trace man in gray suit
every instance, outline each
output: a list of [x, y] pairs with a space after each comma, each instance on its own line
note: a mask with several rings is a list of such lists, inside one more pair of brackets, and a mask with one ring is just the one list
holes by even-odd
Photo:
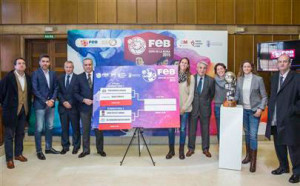
[[202, 147], [203, 153], [207, 157], [211, 157], [209, 150], [209, 146], [210, 142], [209, 137], [209, 133], [211, 110], [211, 103], [214, 97], [215, 91], [215, 83], [214, 79], [206, 75], [207, 67], [207, 63], [202, 61], [197, 64], [197, 73], [198, 74], [194, 75], [195, 80], [194, 99], [192, 105], [191, 119], [189, 125], [189, 138], [188, 147], [189, 149], [186, 155], [188, 158], [194, 153], [195, 147], [196, 135], [198, 119], [200, 120], [201, 133], [202, 139]]

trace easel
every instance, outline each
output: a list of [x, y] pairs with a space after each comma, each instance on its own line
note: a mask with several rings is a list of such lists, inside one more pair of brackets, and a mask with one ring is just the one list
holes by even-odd
[[132, 137], [125, 153], [121, 162], [120, 161], [120, 165], [121, 167], [127, 154], [129, 149], [132, 144], [132, 142], [134, 138], [136, 135], [137, 133], [138, 137], [138, 144], [139, 156], [141, 156], [140, 143], [140, 136], [142, 137], [142, 141], [143, 140], [146, 147], [149, 155], [152, 161], [154, 167], [155, 165], [155, 163], [153, 159], [147, 144], [144, 137], [142, 128], [138, 128], [140, 127], [136, 128]]

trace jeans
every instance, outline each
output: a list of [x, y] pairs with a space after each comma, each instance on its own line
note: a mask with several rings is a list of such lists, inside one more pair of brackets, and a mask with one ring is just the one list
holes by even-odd
[[37, 153], [42, 152], [41, 143], [41, 137], [44, 125], [45, 123], [45, 139], [46, 145], [45, 149], [49, 151], [52, 147], [52, 132], [54, 120], [54, 108], [47, 107], [44, 109], [39, 109], [35, 110], [36, 117], [35, 134], [35, 139], [36, 151]]
[[255, 112], [249, 109], [244, 109], [243, 112], [243, 121], [245, 136], [246, 144], [249, 145], [251, 150], [257, 150], [257, 138], [258, 128], [260, 120], [260, 117], [256, 117], [253, 115]]
[[[186, 134], [186, 126], [188, 121], [189, 113], [187, 112], [183, 113], [185, 114], [180, 115], [180, 145], [184, 145], [185, 144]], [[174, 146], [175, 144], [175, 128], [170, 128], [168, 134], [169, 140], [169, 144], [170, 146]]]
[[217, 136], [219, 142], [220, 134], [220, 107], [222, 106], [216, 105], [215, 104], [215, 108], [214, 112], [215, 110], [215, 115], [217, 127]]

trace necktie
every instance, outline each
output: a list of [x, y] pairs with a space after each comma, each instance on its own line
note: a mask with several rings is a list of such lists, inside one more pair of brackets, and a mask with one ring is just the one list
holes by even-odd
[[201, 77], [198, 84], [197, 89], [198, 94], [201, 94], [202, 88], [202, 79], [204, 78]]
[[91, 75], [89, 72], [88, 76], [88, 80], [89, 88], [91, 89], [92, 88], [92, 84]]
[[68, 89], [68, 88], [70, 84], [70, 75], [67, 75], [66, 89]]
[[280, 89], [282, 87], [283, 81], [283, 76], [280, 76]]

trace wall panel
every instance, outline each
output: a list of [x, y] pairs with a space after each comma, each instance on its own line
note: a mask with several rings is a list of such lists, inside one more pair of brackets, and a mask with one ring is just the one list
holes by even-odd
[[22, 3], [22, 23], [25, 24], [48, 24], [49, 22], [49, 0], [23, 0]]
[[21, 24], [21, 0], [2, 0], [2, 19], [2, 23], [5, 24]]
[[117, 3], [117, 22], [120, 23], [136, 23], [137, 21], [137, 4], [136, 0], [118, 0]]
[[53, 24], [76, 24], [78, 21], [78, 0], [51, 0], [50, 3], [50, 23]]
[[235, 38], [235, 72], [237, 73], [239, 72], [240, 64], [245, 60], [251, 60], [253, 63], [253, 50], [254, 52], [253, 43], [253, 35], [236, 35]]
[[[273, 12], [273, 16], [274, 24], [291, 24], [292, 22], [292, 11], [291, 13], [292, 0], [274, 0]], [[298, 11], [298, 16], [300, 16], [299, 13]]]
[[236, 16], [235, 14], [236, 22], [234, 23], [239, 24], [254, 24], [254, 0], [235, 0], [236, 5], [235, 6], [236, 10], [235, 8]]
[[143, 23], [141, 24], [150, 23], [156, 23], [157, 21], [157, 8], [156, 0], [139, 0], [137, 1], [138, 5], [138, 23]]
[[157, 20], [159, 24], [175, 24], [177, 21], [177, 9], [176, 0], [157, 0]]
[[98, 23], [102, 24], [105, 23], [116, 23], [117, 21], [117, 0], [98, 0], [98, 8], [97, 12], [98, 16]]
[[78, 0], [78, 23], [81, 24], [85, 23], [86, 24], [93, 24], [97, 23], [97, 0]]
[[273, 4], [273, 0], [255, 0], [255, 23], [258, 24], [272, 24], [273, 21], [272, 20], [273, 8], [272, 10]]
[[2, 38], [2, 42], [0, 43], [1, 57], [1, 71], [4, 72], [8, 72], [14, 68], [13, 61], [15, 58], [20, 57], [20, 36], [14, 35], [3, 35]]
[[177, 23], [180, 24], [196, 24], [197, 22], [197, 0], [177, 0], [177, 6], [178, 18]]
[[296, 24], [300, 25], [300, 17], [299, 13], [300, 7], [300, 0], [292, 0], [292, 24]]
[[198, 24], [216, 24], [216, 1], [214, 0], [198, 0], [197, 5], [197, 20]]
[[234, 56], [234, 43], [235, 35], [228, 35], [228, 64], [227, 66], [228, 70], [234, 72], [234, 61], [235, 63]]
[[235, 22], [235, 4], [235, 0], [217, 0], [216, 13], [217, 18], [216, 21], [217, 24], [234, 24]]

